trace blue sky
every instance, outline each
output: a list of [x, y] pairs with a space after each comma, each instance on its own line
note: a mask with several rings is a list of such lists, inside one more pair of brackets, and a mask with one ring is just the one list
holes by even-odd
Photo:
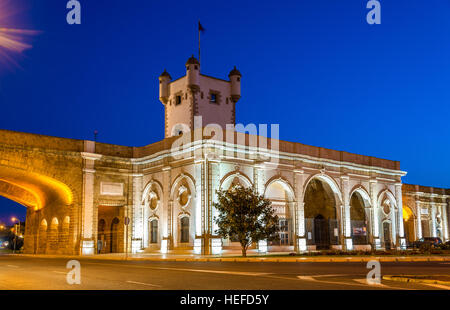
[[[81, 139], [92, 139], [94, 129], [99, 131], [98, 141], [123, 145], [140, 146], [161, 140], [164, 134], [163, 106], [158, 99], [158, 77], [165, 67], [174, 79], [185, 73], [184, 63], [191, 54], [197, 54], [197, 19], [207, 29], [202, 38], [202, 70], [204, 74], [225, 78], [235, 64], [242, 73], [242, 97], [237, 106], [237, 123], [280, 123], [280, 139], [401, 161], [401, 169], [409, 171], [403, 182], [450, 188], [450, 138], [450, 39], [450, 0], [411, 0], [381, 1], [382, 15], [381, 25], [368, 25], [366, 21], [366, 0], [228, 1], [202, 1], [80, 0], [82, 7], [82, 25], [67, 25], [66, 20], [66, 0], [15, 0], [15, 5], [21, 9], [14, 20], [0, 25], [36, 29], [43, 33], [32, 38], [33, 48], [17, 59], [21, 68], [6, 68], [0, 64], [0, 128], [5, 129]], [[0, 206], [7, 215], [16, 210], [2, 198]]]

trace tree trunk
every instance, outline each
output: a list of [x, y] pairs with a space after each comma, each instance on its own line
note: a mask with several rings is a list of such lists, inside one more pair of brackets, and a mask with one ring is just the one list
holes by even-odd
[[242, 251], [242, 256], [245, 257], [246, 257], [246, 247], [244, 246], [243, 245], [241, 249]]

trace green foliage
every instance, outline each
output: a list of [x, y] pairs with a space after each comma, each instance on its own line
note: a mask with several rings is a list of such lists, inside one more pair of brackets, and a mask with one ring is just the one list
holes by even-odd
[[278, 231], [278, 216], [276, 216], [269, 200], [260, 195], [253, 189], [240, 186], [236, 186], [227, 191], [217, 191], [218, 198], [218, 202], [213, 204], [220, 214], [214, 220], [219, 228], [215, 233], [224, 238], [231, 238], [240, 242], [243, 256], [246, 256], [246, 252], [251, 243], [266, 239], [273, 240], [277, 238], [276, 232]]

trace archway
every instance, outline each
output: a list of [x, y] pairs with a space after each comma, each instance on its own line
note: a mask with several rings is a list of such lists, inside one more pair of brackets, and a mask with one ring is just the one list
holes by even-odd
[[415, 241], [416, 238], [415, 227], [416, 218], [413, 212], [410, 207], [409, 207], [405, 205], [403, 207], [403, 211], [404, 231], [406, 239], [409, 245], [410, 244]]
[[60, 232], [59, 238], [59, 244], [58, 248], [64, 251], [69, 249], [70, 229], [70, 217], [68, 216], [66, 216], [63, 221]]
[[190, 236], [189, 225], [190, 220], [188, 216], [184, 216], [180, 218], [180, 235], [179, 242], [182, 243], [189, 243], [190, 241]]
[[392, 226], [390, 221], [387, 220], [382, 223], [382, 238], [383, 244], [386, 250], [390, 250], [392, 247]]
[[46, 253], [47, 241], [47, 231], [48, 225], [46, 220], [44, 218], [39, 225], [38, 245], [38, 253], [40, 254], [44, 254]]
[[269, 242], [270, 250], [273, 251], [288, 251], [292, 250], [295, 242], [294, 225], [295, 227], [295, 214], [293, 208], [293, 201], [294, 199], [292, 190], [289, 184], [285, 180], [280, 179], [270, 182], [265, 191], [265, 197], [271, 201], [272, 207], [275, 211], [275, 214], [279, 217], [278, 230], [278, 240]]
[[304, 211], [307, 240], [307, 245], [312, 246], [319, 250], [323, 249], [327, 249], [340, 243], [339, 216], [337, 208], [337, 205], [340, 200], [339, 196], [332, 188], [335, 184], [331, 184], [324, 179], [314, 178], [307, 183], [304, 195]]
[[397, 227], [398, 211], [395, 200], [393, 194], [386, 190], [379, 195], [378, 204], [379, 202], [378, 215], [380, 225], [381, 241], [381, 246], [387, 249], [391, 249], [395, 247], [396, 243], [396, 235]]
[[59, 222], [57, 218], [55, 217], [51, 220], [51, 224], [48, 231], [47, 237], [49, 253], [55, 253], [58, 249]]
[[149, 226], [150, 238], [149, 243], [152, 244], [157, 244], [158, 242], [158, 221], [157, 219], [153, 219], [149, 222], [150, 228]]
[[[25, 229], [27, 228], [25, 224], [23, 219], [27, 218], [26, 217], [26, 213], [27, 209], [23, 205], [5, 197], [0, 196], [0, 246], [4, 242], [8, 242], [8, 247], [14, 248], [14, 245], [17, 251], [23, 246], [23, 240], [24, 234], [30, 233]], [[34, 247], [34, 243], [28, 242], [32, 249]], [[33, 237], [30, 241], [33, 241]]]
[[108, 252], [107, 247], [107, 232], [105, 231], [106, 227], [106, 223], [105, 219], [100, 219], [98, 223], [98, 232], [97, 239], [98, 237], [97, 244], [97, 253], [99, 254], [103, 254]]
[[366, 213], [366, 207], [367, 207], [365, 199], [362, 196], [360, 192], [356, 191], [351, 195], [350, 202], [350, 209], [351, 231], [352, 242], [355, 247], [362, 245], [367, 245], [369, 241], [369, 237], [368, 220], [369, 216]]
[[[61, 224], [59, 220], [63, 221], [65, 215], [69, 213], [69, 209], [73, 206], [74, 198], [72, 191], [67, 185], [60, 181], [51, 177], [38, 173], [28, 169], [13, 167], [6, 165], [0, 165], [0, 196], [15, 202], [26, 207], [26, 213], [24, 243], [24, 252], [34, 254], [38, 253], [43, 254], [59, 253], [63, 254], [74, 254], [73, 249], [66, 243], [60, 241], [60, 232]], [[43, 222], [44, 218], [46, 221], [46, 226], [45, 232]], [[67, 237], [67, 240], [73, 244], [73, 240]]]
[[119, 239], [118, 241], [119, 235], [118, 233], [119, 229], [119, 224], [120, 222], [118, 218], [116, 216], [112, 221], [111, 225], [110, 236], [110, 253], [118, 253], [119, 251]]

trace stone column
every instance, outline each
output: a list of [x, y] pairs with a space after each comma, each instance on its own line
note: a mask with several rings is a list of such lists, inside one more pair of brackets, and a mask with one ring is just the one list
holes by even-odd
[[204, 227], [204, 214], [203, 210], [204, 202], [204, 195], [203, 191], [204, 187], [204, 172], [203, 174], [204, 167], [203, 160], [199, 159], [200, 160], [195, 161], [194, 166], [195, 190], [195, 234], [196, 234], [194, 242], [194, 254], [202, 254], [204, 250], [204, 239], [203, 237], [205, 228]]
[[213, 207], [213, 203], [217, 201], [217, 195], [215, 191], [219, 189], [220, 165], [220, 160], [213, 156], [209, 156], [208, 165], [209, 169], [208, 178], [208, 211], [209, 215], [208, 220], [208, 230], [210, 238], [210, 245], [209, 254], [220, 254], [222, 251], [222, 238], [216, 235], [216, 231], [219, 227], [215, 223], [214, 219], [218, 214], [217, 210]]
[[304, 203], [303, 191], [305, 179], [304, 171], [300, 169], [296, 169], [294, 172], [294, 188], [296, 197], [296, 201], [294, 202], [295, 212], [295, 219], [296, 225], [295, 229], [296, 239], [295, 248], [296, 252], [303, 252], [307, 250], [305, 231]]
[[432, 202], [431, 205], [431, 236], [433, 237], [437, 237], [436, 222], [436, 206], [434, 202]]
[[171, 170], [170, 166], [162, 167], [163, 181], [163, 206], [162, 204], [163, 209], [161, 213], [162, 221], [161, 220], [162, 229], [161, 252], [166, 254], [173, 247], [171, 217], [171, 199], [170, 195], [171, 185]]
[[447, 204], [445, 203], [443, 203], [441, 209], [441, 222], [443, 234], [443, 242], [445, 242], [449, 239], [448, 232], [449, 228], [448, 225], [447, 208]]
[[132, 238], [132, 254], [136, 253], [142, 250], [144, 246], [143, 242], [144, 238], [144, 221], [142, 201], [142, 182], [143, 174], [133, 174], [132, 177], [133, 199], [133, 214], [132, 223], [133, 227]]
[[397, 247], [399, 247], [402, 249], [406, 249], [406, 241], [404, 233], [404, 226], [403, 213], [402, 192], [402, 183], [396, 183], [395, 186], [395, 190], [397, 209], [397, 220], [397, 238], [398, 242]]
[[372, 208], [372, 217], [373, 221], [372, 224], [373, 246], [376, 250], [377, 249], [381, 248], [380, 233], [379, 210], [377, 192], [377, 180], [373, 179], [372, 178], [369, 182], [370, 192], [370, 196]]
[[349, 177], [346, 175], [342, 175], [341, 178], [342, 197], [343, 201], [342, 200], [343, 205], [342, 212], [343, 213], [341, 219], [342, 223], [343, 243], [343, 247], [345, 247], [345, 250], [353, 250], [353, 246], [351, 234], [351, 229], [350, 206], [350, 200]]
[[417, 230], [416, 234], [418, 240], [419, 239], [423, 237], [422, 228], [421, 217], [422, 211], [420, 202], [418, 197], [417, 196], [415, 201], [416, 205], [416, 216], [417, 214], [416, 222]]
[[82, 206], [82, 230], [81, 253], [83, 255], [91, 255], [95, 254], [95, 242], [94, 221], [95, 217], [94, 196], [95, 168], [95, 161], [101, 158], [101, 155], [95, 154], [95, 143], [91, 141], [85, 141], [85, 151], [81, 155], [83, 159], [83, 183]]
[[[256, 163], [253, 167], [253, 186], [259, 195], [263, 195], [264, 193], [264, 186], [265, 180], [264, 175], [265, 171], [264, 169], [264, 165], [260, 163]], [[269, 252], [268, 251], [268, 244], [267, 239], [263, 239], [265, 240], [260, 240], [258, 243], [258, 252], [263, 253]]]
[[294, 178], [294, 184], [295, 182], [294, 188], [296, 196], [295, 210], [296, 224], [296, 233], [297, 241], [296, 246], [297, 246], [296, 250], [300, 252], [307, 250], [306, 239], [305, 219], [304, 210], [304, 198], [303, 194], [305, 179], [306, 177], [303, 170], [297, 169], [293, 171], [295, 175]]

